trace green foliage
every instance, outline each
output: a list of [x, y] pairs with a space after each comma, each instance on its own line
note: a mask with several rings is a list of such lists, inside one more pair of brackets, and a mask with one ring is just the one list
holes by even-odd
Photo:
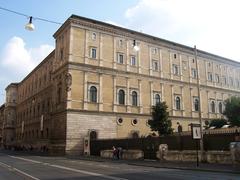
[[157, 131], [159, 135], [163, 135], [172, 134], [173, 130], [171, 127], [172, 125], [171, 120], [169, 118], [169, 112], [167, 110], [168, 108], [165, 102], [161, 102], [154, 106], [152, 108], [152, 120], [148, 122], [150, 126], [152, 131]]
[[211, 120], [211, 121], [209, 125], [211, 127], [220, 128], [225, 125], [227, 124], [227, 120], [223, 119], [215, 119]]
[[225, 110], [223, 114], [227, 117], [229, 122], [231, 126], [236, 126], [240, 127], [240, 97], [236, 97], [234, 96], [230, 98], [225, 101]]

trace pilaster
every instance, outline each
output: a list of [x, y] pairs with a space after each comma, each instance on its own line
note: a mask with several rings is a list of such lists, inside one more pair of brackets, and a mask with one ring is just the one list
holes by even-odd
[[86, 72], [84, 72], [84, 99], [83, 108], [84, 110], [88, 110], [88, 73]]

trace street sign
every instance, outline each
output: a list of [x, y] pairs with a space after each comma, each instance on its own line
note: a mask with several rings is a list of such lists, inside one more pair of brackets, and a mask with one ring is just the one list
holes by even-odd
[[191, 124], [192, 138], [195, 139], [201, 139], [201, 131], [200, 124]]
[[199, 141], [202, 137], [201, 130], [201, 125], [199, 124], [191, 124], [191, 129], [192, 137], [196, 142], [196, 150], [197, 164], [197, 168], [199, 165], [199, 161], [198, 152], [199, 146], [198, 148], [199, 144], [198, 146]]

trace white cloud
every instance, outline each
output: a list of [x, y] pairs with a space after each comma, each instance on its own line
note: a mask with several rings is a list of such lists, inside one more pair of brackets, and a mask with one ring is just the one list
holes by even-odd
[[7, 68], [8, 70], [15, 71], [15, 73], [19, 73], [19, 75], [25, 75], [28, 73], [42, 60], [54, 49], [54, 47], [50, 45], [40, 45], [39, 47], [35, 48], [31, 48], [27, 49], [25, 46], [25, 43], [23, 39], [19, 37], [12, 37], [7, 43], [2, 53], [1, 60], [1, 66]]
[[197, 45], [198, 48], [203, 50], [240, 61], [239, 46], [240, 38], [239, 34], [240, 30], [240, 24], [238, 19], [240, 16], [240, 11], [238, 10], [240, 6], [240, 1], [236, 0], [226, 1], [228, 0], [198, 0], [200, 1], [192, 0], [140, 0], [136, 6], [130, 8], [124, 13], [127, 20], [126, 26], [132, 29], [141, 30], [145, 33], [151, 34], [168, 40], [173, 41], [190, 46]]

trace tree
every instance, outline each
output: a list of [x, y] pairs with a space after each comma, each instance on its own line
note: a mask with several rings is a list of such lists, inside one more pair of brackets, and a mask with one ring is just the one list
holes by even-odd
[[240, 127], [240, 97], [238, 97], [234, 96], [230, 98], [225, 101], [225, 110], [223, 114], [226, 116], [231, 126], [236, 126]]
[[223, 119], [215, 119], [211, 120], [211, 121], [209, 125], [211, 127], [220, 128], [225, 125], [227, 124], [227, 120]]
[[159, 135], [163, 135], [172, 134], [173, 130], [171, 127], [172, 125], [171, 120], [169, 118], [169, 112], [167, 111], [168, 107], [166, 104], [166, 102], [159, 102], [161, 103], [157, 103], [155, 107], [154, 105], [152, 108], [152, 120], [148, 122], [152, 131], [157, 131]]

